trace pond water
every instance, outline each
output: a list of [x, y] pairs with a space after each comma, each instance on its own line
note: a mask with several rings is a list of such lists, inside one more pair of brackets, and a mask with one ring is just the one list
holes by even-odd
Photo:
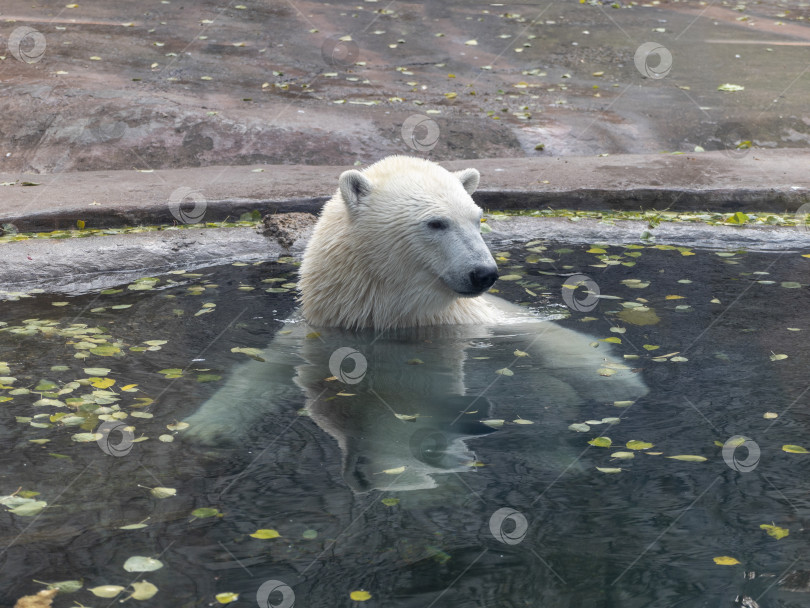
[[[295, 265], [291, 259], [166, 274], [100, 293], [70, 297], [41, 294], [0, 305], [0, 457], [2, 464], [0, 522], [0, 601], [5, 606], [44, 587], [36, 582], [81, 581], [81, 590], [57, 595], [54, 606], [109, 606], [133, 592], [132, 583], [146, 580], [159, 590], [143, 605], [166, 606], [305, 606], [467, 607], [586, 606], [807, 606], [810, 587], [807, 522], [810, 449], [808, 345], [807, 251], [775, 252], [681, 248], [668, 245], [581, 245], [536, 241], [496, 252], [503, 279], [496, 284], [497, 295], [535, 309], [563, 327], [583, 333], [624, 365], [588, 372], [634, 374], [649, 390], [639, 398], [561, 398], [534, 357], [520, 355], [524, 342], [504, 333], [467, 342], [463, 394], [448, 400], [454, 418], [471, 417], [461, 440], [429, 439], [421, 457], [434, 467], [410, 486], [394, 482], [401, 473], [390, 458], [378, 461], [366, 426], [340, 445], [339, 433], [305, 408], [305, 396], [279, 390], [274, 410], [258, 414], [236, 442], [210, 446], [190, 439], [182, 422], [283, 331], [295, 307]], [[418, 360], [408, 360], [411, 375], [442, 355], [441, 336], [421, 336]], [[402, 426], [441, 423], [437, 403], [402, 412]], [[133, 555], [159, 560], [163, 567], [143, 573], [123, 569]], [[588, 276], [591, 294], [569, 288], [566, 307], [563, 283], [577, 272]], [[106, 585], [128, 588], [101, 599], [88, 590]], [[93, 433], [104, 424], [120, 428], [101, 440]], [[358, 394], [346, 384], [336, 400]], [[565, 382], [582, 396], [575, 377]], [[408, 339], [401, 334], [375, 347]], [[351, 474], [363, 468], [363, 484]]]

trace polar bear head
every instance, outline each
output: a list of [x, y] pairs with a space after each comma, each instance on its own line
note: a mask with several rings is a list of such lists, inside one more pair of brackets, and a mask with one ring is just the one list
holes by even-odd
[[475, 318], [471, 307], [459, 303], [466, 298], [473, 298], [488, 290], [497, 278], [497, 266], [480, 233], [482, 211], [470, 198], [479, 183], [479, 172], [472, 168], [452, 173], [430, 160], [392, 155], [361, 171], [349, 170], [340, 175], [338, 192], [326, 204], [304, 255], [299, 285], [304, 316], [310, 324], [323, 326], [388, 328], [453, 323], [471, 323], [486, 320]]

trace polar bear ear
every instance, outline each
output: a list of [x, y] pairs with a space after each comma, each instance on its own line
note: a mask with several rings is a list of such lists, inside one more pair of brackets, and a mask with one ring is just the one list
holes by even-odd
[[454, 173], [458, 177], [467, 193], [471, 195], [475, 192], [479, 184], [480, 174], [475, 168], [468, 168]]
[[356, 170], [349, 170], [342, 173], [339, 178], [339, 189], [342, 198], [347, 207], [352, 211], [356, 211], [362, 203], [361, 199], [367, 196], [372, 191], [372, 184], [362, 173]]

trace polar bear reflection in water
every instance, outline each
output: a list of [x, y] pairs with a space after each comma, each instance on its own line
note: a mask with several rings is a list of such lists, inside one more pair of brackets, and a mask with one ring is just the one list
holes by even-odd
[[[436, 487], [436, 474], [471, 470], [477, 460], [465, 441], [496, 430], [481, 420], [522, 418], [533, 422], [540, 444], [554, 442], [584, 403], [637, 399], [648, 392], [640, 376], [611, 358], [610, 346], [582, 333], [567, 329], [486, 292], [497, 278], [497, 267], [480, 234], [481, 209], [471, 199], [480, 177], [474, 168], [452, 173], [429, 161], [401, 156], [384, 159], [364, 171], [348, 170], [340, 176], [338, 193], [327, 202], [305, 252], [300, 274], [301, 306], [258, 359], [236, 366], [223, 386], [188, 419], [190, 439], [209, 445], [240, 441], [267, 418], [296, 412], [304, 395], [309, 416], [340, 445], [345, 481], [354, 490], [412, 490]], [[556, 465], [562, 470], [573, 462], [574, 456], [566, 450]], [[274, 440], [284, 427], [262, 428]], [[617, 373], [604, 377], [596, 370], [612, 366]], [[510, 377], [494, 373], [505, 368], [513, 372]]]

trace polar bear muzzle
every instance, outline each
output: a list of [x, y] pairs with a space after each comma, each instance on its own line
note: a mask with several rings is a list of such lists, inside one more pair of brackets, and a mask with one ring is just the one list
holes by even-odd
[[479, 294], [489, 289], [495, 282], [499, 276], [496, 266], [478, 266], [470, 272], [469, 277], [471, 285], [476, 294]]

